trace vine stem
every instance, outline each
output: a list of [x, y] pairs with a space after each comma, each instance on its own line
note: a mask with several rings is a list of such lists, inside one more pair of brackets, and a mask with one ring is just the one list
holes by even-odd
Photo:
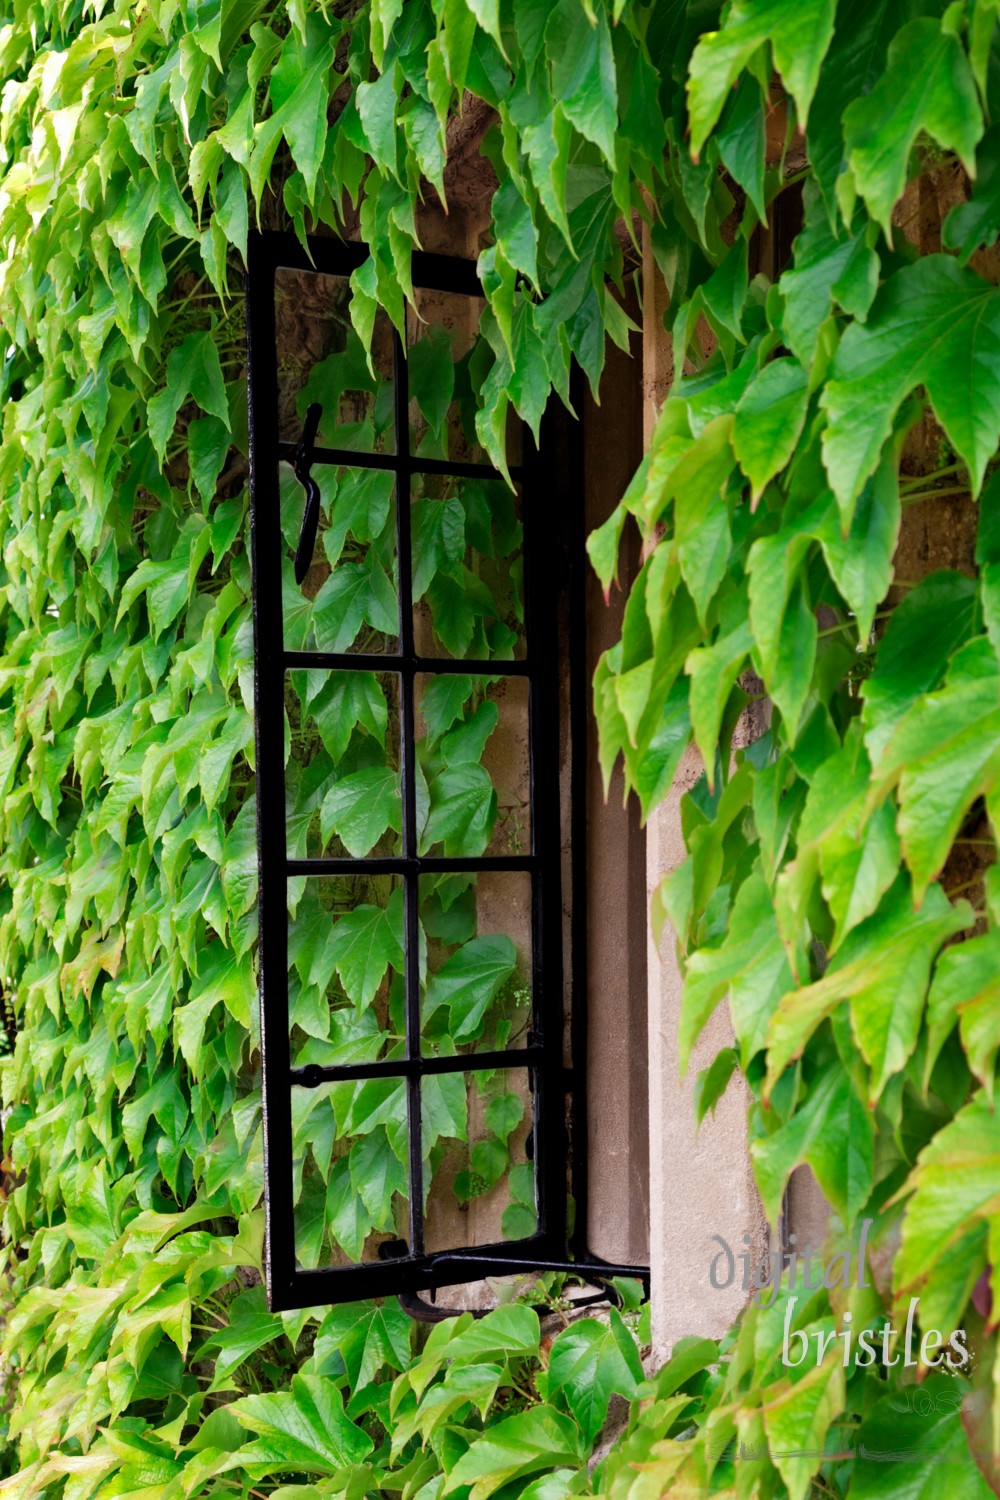
[[964, 466], [959, 460], [950, 465], [926, 475], [913, 476], [909, 478], [903, 478], [900, 482], [901, 486], [925, 485], [939, 478], [945, 477], [962, 469]]
[[930, 499], [941, 498], [957, 495], [966, 495], [970, 494], [968, 486], [957, 486], [941, 489], [917, 491], [901, 495], [901, 505], [906, 506], [923, 502]]

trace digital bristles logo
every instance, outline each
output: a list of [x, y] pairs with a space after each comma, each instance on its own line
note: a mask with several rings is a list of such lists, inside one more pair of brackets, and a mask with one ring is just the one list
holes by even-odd
[[[853, 1364], [865, 1368], [880, 1362], [887, 1366], [963, 1369], [970, 1363], [964, 1330], [958, 1328], [947, 1338], [935, 1328], [921, 1329], [915, 1352], [915, 1333], [920, 1326], [918, 1297], [910, 1298], [904, 1329], [900, 1330], [884, 1319], [855, 1331], [852, 1311], [843, 1312], [841, 1329], [818, 1328], [808, 1332], [794, 1327], [799, 1301], [822, 1288], [867, 1289], [871, 1286], [865, 1278], [865, 1252], [873, 1219], [863, 1220], [857, 1252], [839, 1251], [826, 1263], [811, 1244], [799, 1251], [795, 1233], [788, 1236], [788, 1251], [773, 1251], [753, 1265], [752, 1236], [744, 1233], [743, 1242], [748, 1248], [736, 1256], [727, 1241], [717, 1233], [711, 1237], [720, 1247], [710, 1262], [709, 1277], [711, 1286], [720, 1291], [732, 1286], [737, 1274], [737, 1262], [742, 1263], [742, 1289], [752, 1293], [757, 1306], [766, 1310], [783, 1293], [787, 1293], [783, 1324], [782, 1362], [793, 1369], [807, 1362], [815, 1340], [815, 1364], [822, 1364], [830, 1346], [842, 1341], [844, 1368]], [[903, 1332], [903, 1351], [893, 1353], [898, 1332]]]

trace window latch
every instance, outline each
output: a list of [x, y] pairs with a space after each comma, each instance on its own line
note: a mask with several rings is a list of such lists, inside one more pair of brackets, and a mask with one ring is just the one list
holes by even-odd
[[314, 444], [322, 409], [320, 403], [312, 403], [307, 410], [302, 432], [292, 458], [292, 466], [296, 478], [306, 491], [306, 500], [294, 562], [294, 575], [297, 584], [301, 585], [312, 562], [318, 526], [320, 503], [320, 493], [318, 484], [311, 474]]

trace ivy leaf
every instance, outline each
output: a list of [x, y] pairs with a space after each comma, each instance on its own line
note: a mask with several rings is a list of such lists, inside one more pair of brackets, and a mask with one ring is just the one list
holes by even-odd
[[289, 1390], [245, 1397], [228, 1407], [241, 1425], [257, 1435], [255, 1440], [236, 1450], [226, 1466], [243, 1468], [251, 1479], [262, 1478], [279, 1469], [327, 1475], [333, 1470], [363, 1460], [373, 1449], [372, 1439], [345, 1414], [340, 1388], [330, 1379], [300, 1373], [293, 1375]]
[[364, 672], [335, 672], [330, 674], [321, 690], [309, 705], [309, 713], [318, 729], [325, 748], [336, 765], [342, 759], [358, 726], [364, 728], [383, 748], [388, 724], [388, 710], [385, 696], [376, 674]]
[[723, 164], [736, 183], [745, 190], [762, 222], [767, 218], [764, 184], [766, 137], [764, 105], [758, 80], [744, 75], [727, 101], [714, 137]]
[[455, 1041], [466, 1040], [476, 1034], [488, 1007], [500, 988], [515, 970], [517, 959], [516, 949], [511, 939], [502, 933], [478, 936], [460, 947], [428, 981], [423, 1008], [425, 1022], [442, 1004], [449, 1008], [451, 1036]]
[[325, 846], [334, 832], [354, 858], [363, 858], [372, 850], [389, 828], [398, 834], [401, 830], [401, 806], [398, 774], [391, 766], [374, 767], [351, 774], [334, 783], [324, 797], [321, 809], [321, 836]]
[[872, 1070], [869, 1100], [877, 1103], [890, 1077], [904, 1068], [916, 1045], [932, 963], [945, 939], [971, 925], [971, 910], [964, 900], [953, 906], [938, 886], [931, 887], [919, 911], [914, 910], [908, 879], [900, 875], [876, 912], [847, 936], [822, 978], [799, 990], [791, 990], [779, 1003], [768, 1028], [768, 1094], [790, 1061], [801, 1056], [807, 1042], [821, 1021], [845, 999], [850, 999], [852, 1026], [861, 1053]]
[[923, 129], [945, 150], [955, 150], [971, 176], [975, 171], [975, 150], [984, 128], [974, 78], [956, 29], [958, 7], [951, 5], [941, 19], [920, 16], [899, 30], [889, 47], [886, 71], [867, 95], [854, 99], [844, 113], [845, 142], [856, 188], [891, 242], [891, 214], [904, 189], [911, 149]]
[[755, 1175], [765, 1211], [771, 1223], [777, 1223], [787, 1182], [795, 1167], [808, 1162], [824, 1193], [847, 1224], [852, 1224], [867, 1202], [873, 1186], [875, 1132], [872, 1115], [856, 1094], [849, 1074], [838, 1058], [831, 1062], [813, 1079], [804, 1103], [800, 1103], [790, 1120], [775, 1132], [751, 1142]]
[[229, 1304], [227, 1325], [214, 1331], [202, 1348], [219, 1351], [210, 1389], [214, 1391], [228, 1388], [230, 1376], [253, 1354], [270, 1343], [283, 1340], [283, 1326], [280, 1316], [267, 1311], [265, 1295], [262, 1288], [255, 1287], [243, 1292]]
[[758, 868], [741, 885], [729, 919], [728, 930], [718, 947], [701, 947], [685, 964], [685, 982], [679, 1029], [680, 1068], [687, 1068], [694, 1043], [718, 1002], [728, 990], [733, 1021], [744, 1069], [764, 1044], [769, 1021], [781, 997], [795, 986], [778, 930], [772, 893]]
[[959, 251], [959, 263], [964, 266], [978, 247], [994, 243], [1000, 233], [1000, 126], [992, 125], [978, 147], [976, 175], [971, 200], [954, 206], [949, 212], [942, 227], [942, 242], [945, 247]]
[[946, 950], [937, 964], [928, 997], [927, 1020], [928, 1029], [927, 1052], [924, 1073], [925, 1091], [935, 1063], [948, 1036], [957, 1022], [971, 1070], [983, 1085], [988, 1101], [993, 1102], [996, 1057], [1000, 1044], [1000, 931], [992, 930]]
[[370, 1005], [390, 965], [399, 973], [403, 972], [402, 921], [402, 893], [398, 889], [393, 892], [385, 908], [364, 903], [338, 918], [334, 924], [326, 945], [329, 960], [336, 969], [345, 990], [359, 1012]]
[[529, 1475], [568, 1464], [577, 1467], [587, 1452], [577, 1423], [544, 1403], [504, 1419], [488, 1428], [456, 1463], [447, 1477], [441, 1493], [446, 1495], [462, 1486], [469, 1486], [469, 1500], [485, 1500], [497, 1490]]
[[148, 430], [160, 463], [164, 462], [168, 443], [173, 431], [180, 408], [190, 398], [197, 402], [203, 411], [217, 418], [229, 430], [229, 411], [218, 350], [210, 332], [203, 331], [187, 335], [168, 357], [165, 389], [150, 399], [147, 409]]
[[421, 841], [421, 852], [426, 853], [438, 842], [443, 843], [445, 856], [477, 856], [483, 853], [490, 841], [497, 814], [496, 794], [489, 774], [482, 766], [470, 763], [461, 763], [443, 770], [429, 782], [430, 808]]
[[737, 405], [732, 440], [737, 457], [752, 486], [753, 502], [757, 502], [765, 486], [789, 462], [804, 426], [808, 402], [808, 382], [806, 372], [797, 361], [789, 357], [780, 357], [768, 364], [748, 386]]
[[[410, 389], [430, 427], [435, 432], [440, 432], [447, 418], [455, 388], [455, 362], [451, 337], [447, 329], [435, 324], [410, 346], [407, 357]], [[421, 595], [414, 592], [414, 599]]]
[[644, 1376], [636, 1345], [615, 1309], [611, 1309], [607, 1325], [593, 1318], [583, 1318], [562, 1331], [552, 1344], [549, 1356], [547, 1383], [547, 1400], [565, 1406], [580, 1424], [585, 1442], [591, 1445], [606, 1420], [611, 1394], [616, 1393], [632, 1401]]
[[394, 1231], [393, 1198], [395, 1193], [405, 1198], [408, 1192], [408, 1172], [391, 1147], [383, 1125], [353, 1143], [348, 1157], [351, 1185], [363, 1202], [375, 1229], [384, 1232]]
[[976, 621], [978, 595], [974, 581], [960, 573], [940, 571], [928, 576], [907, 593], [890, 618], [880, 644], [874, 672], [863, 684], [865, 740], [872, 762], [877, 763], [895, 728], [911, 705], [937, 686], [953, 653], [970, 637]]
[[521, 1122], [524, 1117], [524, 1103], [520, 1096], [514, 1093], [507, 1092], [492, 1100], [486, 1111], [486, 1122], [488, 1127], [505, 1145], [511, 1134]]
[[844, 1408], [846, 1398], [844, 1369], [839, 1361], [828, 1361], [815, 1367], [794, 1381], [783, 1381], [767, 1393], [761, 1408], [770, 1454], [787, 1487], [789, 1500], [805, 1500], [812, 1489], [812, 1476], [819, 1470], [827, 1435], [831, 1424]]
[[590, 22], [581, 18], [578, 0], [556, 0], [545, 30], [545, 48], [552, 70], [552, 91], [565, 116], [581, 135], [599, 148], [608, 164], [614, 169], [616, 156], [615, 145], [617, 126], [617, 81], [610, 32], [605, 11], [602, 6]]
[[473, 689], [472, 677], [461, 673], [439, 674], [432, 678], [419, 699], [419, 712], [425, 723], [429, 738], [433, 741], [439, 739], [462, 715]]
[[703, 33], [692, 55], [687, 86], [691, 153], [696, 160], [719, 117], [732, 85], [760, 47], [770, 43], [776, 66], [795, 103], [800, 126], [805, 127], [821, 64], [833, 34], [835, 0], [735, 0], [719, 30]]
[[836, 222], [836, 183], [846, 165], [843, 123], [844, 111], [851, 102], [868, 94], [885, 67], [889, 43], [899, 30], [901, 19], [910, 19], [905, 11], [901, 14], [899, 0], [838, 0], [835, 34], [821, 70], [810, 120], [808, 138], [810, 162], [831, 222]]
[[794, 265], [781, 276], [780, 287], [784, 306], [782, 324], [788, 345], [803, 365], [810, 366], [816, 356], [818, 331], [835, 304], [857, 319], [864, 321], [877, 292], [880, 268], [878, 257], [870, 247], [862, 223], [847, 233], [842, 228], [838, 237], [831, 229], [818, 194], [814, 192], [807, 201], [805, 227], [794, 242]]
[[465, 551], [465, 514], [460, 502], [455, 496], [445, 500], [423, 499], [412, 503], [413, 600], [417, 601], [423, 597], [436, 573], [461, 561]]
[[299, 1216], [301, 1205], [296, 1207], [296, 1245], [298, 1257], [312, 1268], [319, 1267], [324, 1233], [327, 1225], [335, 1241], [352, 1262], [360, 1262], [363, 1256], [365, 1243], [373, 1228], [371, 1217], [351, 1179], [348, 1157], [341, 1157], [332, 1164], [325, 1190], [313, 1179], [313, 1183], [318, 1199], [317, 1224], [310, 1261], [305, 1260], [306, 1239], [299, 1231]]
[[316, 1334], [317, 1354], [328, 1348], [343, 1358], [352, 1391], [358, 1393], [372, 1383], [382, 1369], [404, 1370], [410, 1361], [412, 1322], [395, 1299], [390, 1298], [379, 1304], [368, 1302], [336, 1305], [326, 1315]]
[[755, 640], [760, 673], [785, 722], [790, 740], [794, 743], [805, 702], [810, 689], [816, 652], [817, 634], [815, 615], [807, 598], [802, 566], [813, 538], [795, 529], [755, 541], [748, 556], [750, 621]]
[[876, 463], [901, 403], [919, 384], [924, 386], [940, 423], [971, 473], [973, 491], [977, 493], [1000, 436], [1000, 292], [946, 255], [929, 255], [893, 274], [878, 294], [866, 324], [851, 324], [840, 341], [821, 400], [830, 422], [823, 438], [824, 462], [847, 529], [857, 497]]
[[[963, 1426], [960, 1403], [967, 1386], [953, 1375], [930, 1372], [920, 1386], [921, 1401], [903, 1404], [898, 1393], [886, 1395], [867, 1413], [857, 1434], [858, 1455], [851, 1477], [851, 1500], [936, 1500], [946, 1492], [942, 1476], [949, 1470], [962, 1476], [951, 1491], [958, 1500], [990, 1500], [995, 1493], [976, 1467]], [[892, 1453], [894, 1461], [887, 1464], [880, 1455]]]
[[898, 784], [900, 811], [897, 825], [905, 856], [913, 876], [915, 900], [920, 901], [931, 880], [941, 871], [966, 813], [977, 797], [991, 795], [1000, 777], [1000, 753], [996, 747], [1000, 733], [1000, 667], [988, 638], [977, 637], [960, 650], [951, 665], [945, 687], [920, 698], [899, 722], [875, 767], [872, 800], [883, 798], [889, 789]]
[[398, 629], [398, 602], [392, 585], [378, 562], [371, 560], [365, 563], [340, 564], [322, 586], [314, 601], [313, 616], [318, 649], [337, 653], [344, 652], [354, 643], [363, 623], [367, 622], [377, 631], [393, 636]]

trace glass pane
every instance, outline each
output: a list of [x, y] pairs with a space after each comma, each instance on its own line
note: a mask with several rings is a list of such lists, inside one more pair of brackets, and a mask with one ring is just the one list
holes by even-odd
[[525, 872], [484, 872], [477, 875], [452, 873], [420, 876], [420, 918], [426, 958], [421, 977], [422, 1053], [431, 1056], [524, 1048], [532, 1025], [531, 954], [531, 876]]
[[401, 1077], [324, 1084], [312, 1089], [298, 1086], [292, 1088], [294, 1227], [296, 1262], [301, 1269], [348, 1265], [377, 1259], [379, 1245], [387, 1240], [408, 1239], [408, 1168], [406, 1085]]
[[290, 751], [286, 765], [286, 845], [289, 858], [384, 856], [399, 853], [401, 824], [399, 677], [394, 673], [313, 670], [290, 671], [286, 678], [286, 708]]
[[412, 589], [415, 645], [419, 654], [454, 658], [505, 659], [524, 657], [526, 647], [523, 596], [523, 541], [520, 493], [511, 491], [504, 481], [417, 474], [412, 479], [411, 502]]
[[317, 650], [327, 652], [390, 652], [398, 650], [399, 619], [395, 483], [393, 474], [381, 470], [315, 465], [311, 471], [320, 491], [320, 515], [312, 562], [300, 586], [295, 580], [294, 563], [307, 497], [289, 464], [279, 465], [282, 533], [285, 545], [282, 562], [283, 586], [283, 641], [285, 650]]
[[529, 685], [521, 677], [491, 677], [457, 674], [417, 675], [415, 709], [419, 853], [457, 857], [516, 856], [531, 853], [529, 724], [528, 720]]
[[506, 1069], [488, 1073], [436, 1075], [422, 1080], [422, 1121], [425, 1191], [425, 1241], [429, 1252], [528, 1238], [536, 1229], [535, 1170], [528, 1154], [533, 1115], [530, 1077], [526, 1069]]
[[369, 453], [395, 451], [392, 323], [382, 309], [377, 312], [373, 331], [370, 369], [363, 346], [351, 323], [349, 278], [279, 267], [275, 281], [275, 317], [279, 399], [279, 438], [297, 444], [308, 407], [316, 401], [322, 409], [316, 445]]
[[[416, 289], [416, 310], [408, 309], [407, 348], [409, 398], [410, 451], [417, 456], [461, 462], [493, 463], [476, 431], [476, 412], [482, 404], [490, 411], [497, 411], [497, 397], [505, 391], [490, 393], [489, 384], [496, 358], [488, 340], [479, 331], [485, 302], [482, 298], [422, 289]], [[522, 463], [522, 424], [512, 411], [506, 424], [504, 450], [509, 466]], [[480, 392], [493, 399], [479, 400]]]
[[339, 1066], [401, 1057], [405, 1048], [403, 889], [399, 877], [361, 873], [347, 877], [300, 877], [288, 880], [288, 983], [291, 1065]]

